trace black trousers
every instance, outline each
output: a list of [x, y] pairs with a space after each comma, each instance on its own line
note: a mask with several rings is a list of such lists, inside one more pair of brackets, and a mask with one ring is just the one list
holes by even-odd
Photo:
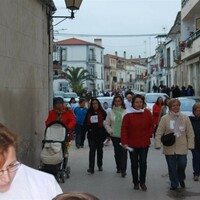
[[120, 145], [121, 139], [116, 137], [111, 137], [112, 142], [113, 144], [114, 150], [114, 154], [116, 165], [117, 170], [121, 170], [122, 172], [126, 172], [127, 166], [127, 150], [126, 150]]
[[103, 163], [103, 140], [99, 140], [91, 138], [88, 138], [89, 148], [89, 168], [93, 170], [94, 170], [95, 164], [95, 156], [97, 150], [97, 165], [98, 167], [102, 167]]

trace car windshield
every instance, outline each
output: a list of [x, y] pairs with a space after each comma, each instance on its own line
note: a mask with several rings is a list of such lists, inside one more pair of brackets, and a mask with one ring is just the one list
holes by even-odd
[[103, 107], [103, 103], [106, 102], [108, 103], [108, 107], [111, 108], [112, 107], [112, 103], [113, 99], [107, 99], [101, 98], [103, 99], [98, 99], [101, 104], [102, 108]]
[[182, 111], [192, 111], [192, 109], [193, 105], [197, 102], [193, 99], [184, 99], [180, 100], [181, 104], [180, 109]]
[[62, 96], [63, 97], [64, 96], [64, 92], [62, 91], [56, 91], [58, 92], [54, 92], [54, 97], [58, 97]]
[[160, 95], [147, 95], [145, 99], [146, 103], [155, 103], [157, 100], [159, 96], [160, 98], [160, 96], [163, 98], [163, 102], [165, 100], [166, 96]]
[[69, 93], [71, 94], [64, 94], [64, 98], [73, 98], [71, 97], [77, 98], [77, 94]]

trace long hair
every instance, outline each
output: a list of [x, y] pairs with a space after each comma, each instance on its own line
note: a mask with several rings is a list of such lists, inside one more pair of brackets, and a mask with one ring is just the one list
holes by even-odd
[[122, 106], [121, 104], [122, 108], [126, 109], [126, 107], [122, 96], [118, 95], [114, 96], [112, 103], [112, 107], [113, 109], [115, 99], [119, 98], [121, 100], [122, 104]]
[[94, 101], [97, 101], [98, 105], [98, 109], [99, 109], [103, 112], [105, 112], [102, 106], [101, 105], [100, 101], [96, 98], [92, 98], [90, 104], [90, 106], [88, 112], [89, 112], [93, 113], [94, 111], [93, 105], [92, 105]]

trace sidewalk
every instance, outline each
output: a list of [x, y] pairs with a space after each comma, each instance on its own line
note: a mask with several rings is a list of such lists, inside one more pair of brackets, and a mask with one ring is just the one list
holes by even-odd
[[192, 157], [191, 152], [189, 152], [188, 157], [188, 163], [186, 171], [186, 179], [185, 181], [186, 185], [186, 189], [179, 189], [176, 191], [169, 191], [170, 186], [166, 163], [164, 155], [162, 154], [162, 150], [155, 150], [153, 143], [150, 147], [148, 155], [147, 179], [146, 184], [148, 189], [146, 192], [134, 190], [133, 188], [129, 158], [128, 161], [128, 165], [127, 174], [126, 178], [122, 178], [121, 175], [116, 173], [112, 144], [104, 147], [104, 161], [103, 167], [104, 171], [102, 172], [97, 171], [97, 167], [94, 175], [88, 175], [86, 171], [87, 171], [88, 167], [88, 159], [89, 149], [86, 142], [85, 148], [81, 149], [76, 149], [73, 143], [70, 149], [69, 165], [71, 168], [71, 177], [63, 184], [61, 186], [64, 192], [71, 191], [82, 191], [91, 193], [97, 196], [102, 200], [127, 200], [131, 199], [138, 200], [161, 200], [178, 200], [182, 199], [187, 200], [196, 200], [200, 198], [200, 182], [193, 182]]

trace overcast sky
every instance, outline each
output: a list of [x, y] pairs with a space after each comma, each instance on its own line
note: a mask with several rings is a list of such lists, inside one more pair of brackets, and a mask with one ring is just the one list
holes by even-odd
[[[149, 34], [160, 33], [168, 33], [174, 23], [177, 14], [181, 9], [181, 0], [83, 0], [80, 9], [75, 14], [75, 20], [68, 19], [57, 25], [55, 25], [63, 19], [54, 19], [55, 41], [66, 39], [73, 37], [90, 42], [94, 42], [94, 38], [102, 38], [102, 45], [104, 48], [104, 54], [115, 54], [116, 50], [119, 56], [123, 56], [123, 52], [126, 51], [127, 58], [131, 56], [136, 57], [140, 56], [145, 57], [155, 54], [155, 49], [157, 42], [155, 36], [135, 37], [124, 37], [124, 35]], [[69, 11], [65, 8], [65, 0], [54, 0], [55, 5], [58, 9], [54, 15], [70, 15]], [[122, 35], [122, 37], [101, 37], [97, 36], [79, 37], [73, 34], [102, 35]], [[71, 34], [73, 35], [66, 35]]]

